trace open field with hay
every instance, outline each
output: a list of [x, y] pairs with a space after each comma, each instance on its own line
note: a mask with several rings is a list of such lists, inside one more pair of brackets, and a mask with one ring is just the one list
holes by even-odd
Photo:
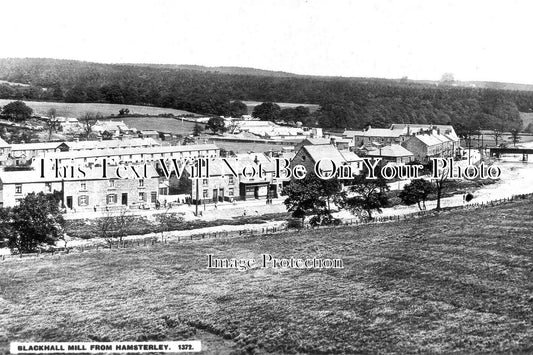
[[[83, 116], [86, 112], [99, 113], [105, 116], [118, 115], [120, 109], [124, 108], [128, 108], [131, 114], [151, 115], [168, 114], [180, 115], [191, 114], [190, 112], [168, 108], [153, 107], [123, 104], [89, 103], [77, 103], [49, 102], [23, 101], [34, 110], [34, 114], [39, 115], [47, 115], [48, 109], [55, 108], [57, 112], [57, 116], [78, 118]], [[15, 100], [0, 99], [0, 106], [3, 106]]]
[[[9, 261], [0, 264], [0, 349], [7, 353], [9, 340], [39, 341], [202, 340], [206, 353], [252, 352], [265, 353], [426, 353], [533, 352], [533, 204], [530, 199], [493, 207], [474, 210], [451, 211], [409, 221], [230, 239], [221, 239], [108, 251]], [[276, 257], [337, 258], [343, 259], [344, 269], [309, 270], [256, 268], [246, 271], [207, 269], [207, 253], [219, 258], [259, 258], [264, 252]]]

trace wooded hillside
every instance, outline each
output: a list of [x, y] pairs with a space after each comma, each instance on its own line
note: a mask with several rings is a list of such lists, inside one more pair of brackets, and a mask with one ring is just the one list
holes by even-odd
[[510, 130], [523, 128], [518, 112], [533, 112], [533, 92], [492, 89], [471, 88], [419, 83], [406, 80], [298, 76], [277, 72], [270, 76], [264, 71], [257, 71], [258, 75], [245, 74], [256, 72], [245, 67], [240, 75], [238, 68], [232, 68], [231, 74], [202, 70], [193, 66], [183, 69], [179, 66], [103, 64], [65, 60], [43, 59], [0, 59], [0, 80], [27, 84], [31, 86], [0, 85], [0, 98], [74, 102], [103, 102], [121, 104], [151, 105], [178, 109], [204, 114], [231, 115], [230, 101], [235, 100], [250, 100], [264, 102], [286, 102], [319, 104], [321, 109], [302, 120], [309, 125], [317, 125], [327, 128], [361, 128], [369, 124], [376, 127], [387, 127], [391, 122], [416, 123], [454, 124], [459, 130], [494, 129]]

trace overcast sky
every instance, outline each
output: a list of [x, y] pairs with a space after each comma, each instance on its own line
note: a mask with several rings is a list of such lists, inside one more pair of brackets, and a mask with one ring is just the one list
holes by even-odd
[[241, 66], [320, 75], [399, 78], [405, 76], [415, 79], [438, 79], [446, 72], [453, 73], [457, 80], [478, 80], [503, 81], [533, 84], [533, 44], [531, 40], [533, 8], [533, 1], [508, 1], [370, 0], [366, 1], [318, 0], [289, 0], [139, 1], [89, 0], [47, 1], [1, 0], [0, 41], [0, 57], [38, 57], [61, 58], [110, 63], [120, 62], [190, 64], [213, 66]]

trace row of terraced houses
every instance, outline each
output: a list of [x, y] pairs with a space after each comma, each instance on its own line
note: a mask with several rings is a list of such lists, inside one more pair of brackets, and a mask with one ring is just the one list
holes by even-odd
[[[0, 139], [0, 205], [5, 206], [14, 206], [30, 192], [60, 192], [66, 212], [109, 210], [125, 207], [142, 209], [177, 203], [207, 203], [257, 199], [270, 199], [279, 197], [283, 188], [291, 179], [285, 178], [276, 178], [273, 154], [237, 154], [227, 160], [235, 171], [228, 169], [227, 163], [220, 160], [220, 149], [214, 144], [180, 145], [165, 145], [151, 138], [130, 138], [111, 140], [9, 144]], [[390, 163], [404, 163], [415, 159], [422, 161], [434, 156], [453, 156], [460, 145], [452, 126], [393, 125], [390, 129], [380, 129], [370, 128], [363, 131], [345, 131], [343, 138], [335, 139], [307, 138], [297, 145], [294, 153], [280, 153], [279, 157], [285, 158], [293, 164], [302, 164], [310, 170], [315, 162], [325, 159], [338, 165], [350, 165], [355, 173], [362, 169], [362, 159], [354, 151], [370, 156], [379, 157]], [[168, 167], [172, 167], [172, 159], [194, 162], [209, 160], [209, 177], [192, 178], [193, 170], [185, 169], [179, 178], [176, 174], [168, 176], [162, 172], [161, 159]], [[242, 171], [246, 166], [262, 172], [260, 176], [246, 177]], [[132, 178], [124, 178], [112, 174], [118, 170], [138, 173]], [[104, 158], [107, 174], [102, 174]], [[150, 167], [140, 174], [145, 166]], [[328, 169], [327, 163], [323, 168]]]

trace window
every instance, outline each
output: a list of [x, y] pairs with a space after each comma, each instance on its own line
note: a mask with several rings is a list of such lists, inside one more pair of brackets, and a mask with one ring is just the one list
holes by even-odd
[[204, 190], [203, 191], [203, 198], [207, 198], [208, 196], [208, 190], [206, 189]]
[[22, 184], [16, 184], [15, 187], [15, 193], [20, 194], [22, 193]]
[[229, 177], [229, 184], [233, 184], [234, 182], [234, 177], [235, 176], [231, 175]]
[[151, 203], [156, 203], [157, 201], [157, 192], [151, 192]]
[[208, 185], [208, 179], [203, 179], [203, 185]]
[[45, 188], [46, 192], [50, 192], [52, 191], [52, 187], [51, 183], [45, 183]]
[[228, 193], [229, 196], [234, 196], [234, 189], [233, 188], [229, 188]]
[[139, 186], [138, 184], [139, 187], [144, 187], [144, 181], [145, 180], [141, 179], [137, 182], [139, 182]]
[[82, 182], [80, 187], [82, 191], [86, 191], [87, 190], [87, 186], [86, 182]]
[[139, 192], [139, 201], [144, 201], [142, 202], [146, 201], [146, 197], [145, 192]]
[[110, 194], [108, 195], [107, 196], [107, 204], [116, 204], [117, 202], [117, 195], [115, 194]]
[[115, 180], [111, 179], [109, 181], [109, 187], [114, 188], [115, 186]]
[[87, 206], [89, 203], [89, 196], [85, 195], [83, 195], [78, 197], [78, 205], [81, 206]]

